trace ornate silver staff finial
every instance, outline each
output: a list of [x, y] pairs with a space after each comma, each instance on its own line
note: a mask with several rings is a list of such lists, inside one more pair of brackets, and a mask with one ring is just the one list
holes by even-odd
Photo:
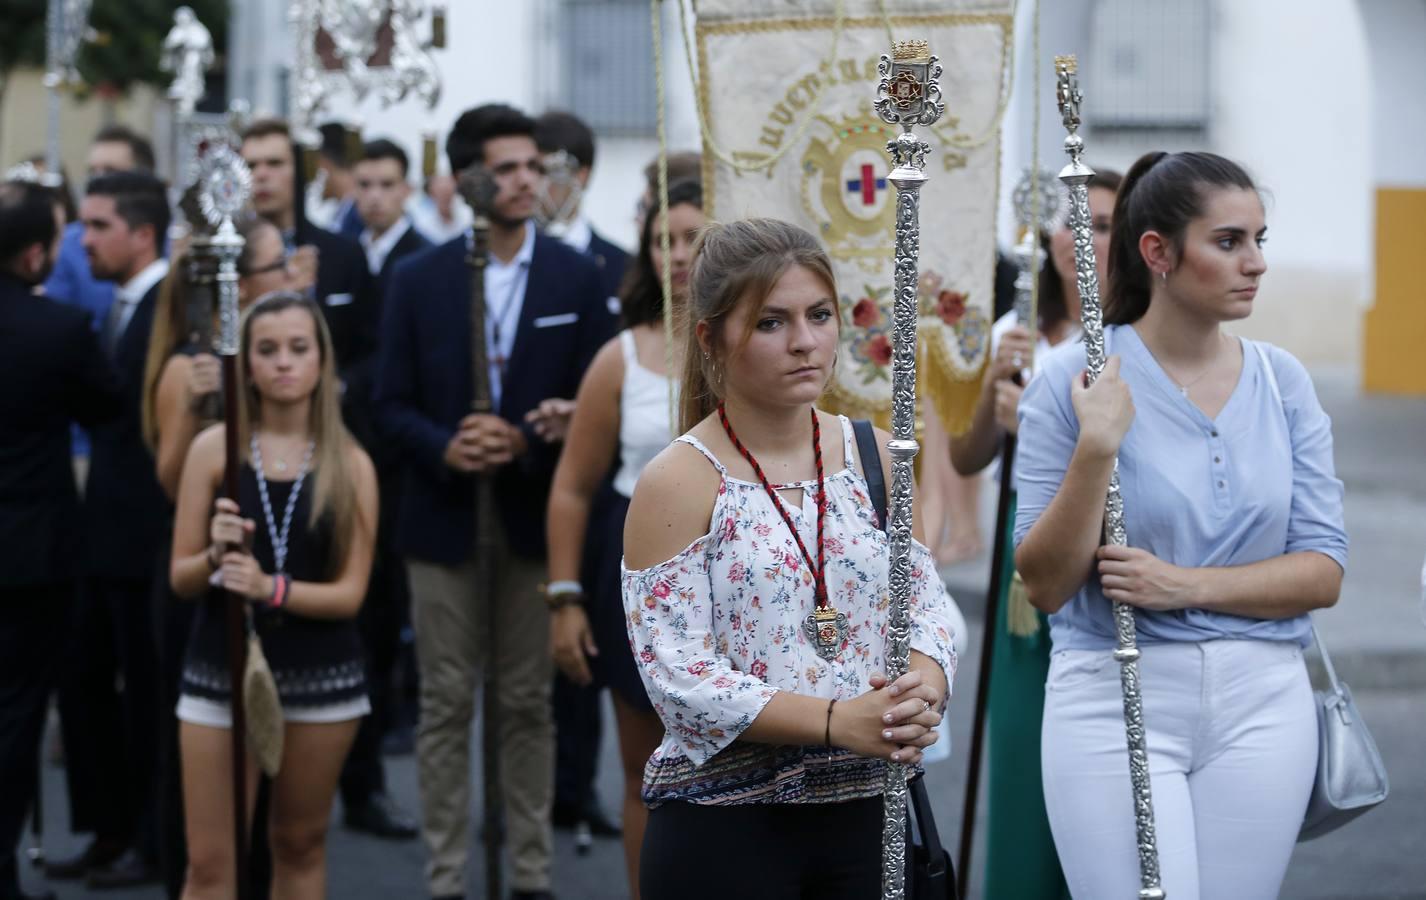
[[1019, 324], [1032, 330], [1036, 327], [1036, 314], [1032, 302], [1034, 281], [1042, 267], [1047, 255], [1039, 243], [1039, 233], [1057, 220], [1062, 205], [1063, 187], [1051, 171], [1027, 169], [1012, 191], [1012, 204], [1019, 229], [1018, 241], [1014, 249], [1018, 267], [1015, 289], [1014, 311]]
[[[1077, 284], [1080, 294], [1088, 379], [1091, 384], [1102, 374], [1106, 360], [1102, 313], [1087, 184], [1095, 172], [1082, 163], [1083, 141], [1078, 134], [1082, 93], [1078, 86], [1076, 56], [1056, 56], [1057, 97], [1068, 136], [1063, 144], [1071, 162], [1062, 169], [1058, 178], [1069, 187], [1069, 226], [1073, 234]], [[1134, 607], [1116, 602], [1112, 604], [1118, 646], [1113, 655], [1119, 661], [1141, 883], [1139, 900], [1162, 900], [1166, 896], [1161, 886], [1139, 673]], [[1107, 494], [1104, 527], [1105, 542], [1110, 545], [1128, 546], [1116, 459]]]
[[176, 75], [167, 93], [168, 98], [174, 101], [180, 118], [193, 116], [196, 105], [205, 93], [205, 75], [215, 59], [211, 35], [189, 6], [179, 6], [174, 14], [174, 25], [165, 38], [161, 48], [160, 69]]
[[60, 136], [60, 91], [67, 85], [79, 82], [80, 78], [76, 65], [77, 57], [82, 42], [95, 39], [98, 35], [87, 25], [92, 0], [48, 0], [46, 23], [46, 72], [42, 80], [47, 92], [47, 135], [45, 167], [41, 182], [51, 187], [58, 187], [61, 183]]
[[251, 176], [247, 165], [229, 146], [219, 145], [208, 150], [198, 162], [195, 180], [201, 210], [205, 219], [217, 230], [211, 239], [212, 251], [219, 261], [217, 276], [220, 328], [219, 349], [220, 355], [236, 357], [238, 351], [238, 276], [236, 263], [244, 247], [244, 239], [238, 234], [233, 219], [245, 206], [251, 192]]
[[[943, 71], [924, 40], [896, 42], [891, 56], [881, 55], [878, 70], [880, 77], [874, 109], [884, 122], [902, 128], [901, 134], [886, 144], [896, 166], [887, 177], [897, 190], [892, 378], [892, 439], [888, 444], [893, 470], [889, 517], [889, 590], [891, 603], [887, 627], [886, 676], [893, 681], [908, 670], [910, 647], [911, 551], [913, 460], [919, 450], [915, 428], [919, 237], [919, 190], [928, 178], [923, 168], [931, 146], [912, 133], [913, 126], [934, 124], [944, 112], [938, 81]], [[889, 763], [886, 770], [882, 881], [884, 900], [900, 900], [905, 896], [907, 797], [906, 767]]]
[[[384, 108], [414, 94], [426, 108], [428, 123], [423, 129], [423, 169], [427, 177], [435, 174], [437, 130], [433, 118], [442, 92], [441, 76], [430, 50], [445, 45], [445, 6], [432, 6], [420, 0], [290, 0], [289, 15], [296, 43], [296, 61], [292, 78], [292, 123], [294, 139], [307, 150], [319, 145], [316, 123], [329, 98], [342, 89], [349, 90], [359, 102], [374, 91]], [[317, 54], [317, 37], [324, 32], [330, 40], [338, 66], [333, 68]], [[429, 12], [431, 19], [430, 38], [418, 37], [418, 28]]]
[[[544, 155], [544, 163], [546, 175], [537, 213], [540, 222], [545, 231], [554, 236], [560, 236], [569, 227], [569, 219], [579, 204], [582, 197], [583, 188], [576, 177], [579, 165], [575, 157], [563, 148]], [[556, 203], [551, 188], [564, 188], [564, 199]]]

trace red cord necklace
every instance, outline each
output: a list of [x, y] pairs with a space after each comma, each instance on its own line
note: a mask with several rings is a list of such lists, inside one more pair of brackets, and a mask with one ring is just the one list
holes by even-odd
[[814, 579], [815, 609], [804, 621], [803, 628], [818, 654], [825, 659], [834, 659], [848, 639], [848, 622], [846, 614], [839, 612], [830, 604], [827, 592], [824, 531], [827, 502], [825, 486], [825, 477], [820, 438], [820, 426], [816, 410], [812, 410], [813, 445], [817, 477], [817, 491], [815, 496], [817, 512], [817, 556], [815, 562], [807, 549], [785, 504], [770, 483], [756, 459], [738, 438], [727, 417], [725, 406], [721, 401], [717, 409], [720, 421], [732, 444], [748, 462], [791, 533]]

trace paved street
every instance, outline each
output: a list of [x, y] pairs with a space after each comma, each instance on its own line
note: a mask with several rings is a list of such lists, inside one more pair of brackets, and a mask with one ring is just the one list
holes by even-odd
[[[1320, 618], [1324, 636], [1376, 737], [1392, 779], [1392, 796], [1385, 805], [1336, 833], [1298, 847], [1282, 896], [1294, 900], [1426, 900], [1426, 630], [1423, 626], [1419, 578], [1426, 547], [1426, 401], [1358, 397], [1348, 380], [1325, 374], [1318, 379], [1321, 397], [1334, 418], [1339, 472], [1347, 484], [1351, 562], [1341, 605]], [[977, 560], [944, 572], [969, 621], [971, 632], [952, 706], [953, 758], [930, 767], [930, 785], [943, 838], [955, 853], [966, 765], [960, 751], [968, 737], [987, 560]], [[334, 825], [330, 848], [330, 897], [344, 898], [421, 898], [423, 853], [418, 842], [395, 844], [355, 836]], [[568, 834], [557, 838], [556, 889], [559, 897], [607, 900], [626, 897], [621, 849], [617, 841], [598, 841], [589, 856], [577, 857]], [[62, 772], [45, 768], [45, 802], [51, 812], [45, 847], [56, 856], [74, 852], [78, 843], [65, 832]], [[415, 769], [410, 757], [389, 760], [390, 786], [408, 808], [416, 809]], [[611, 811], [620, 788], [610, 720], [601, 764], [600, 791]], [[100, 894], [60, 885], [60, 898], [110, 897], [114, 900], [152, 900], [162, 895], [158, 888]], [[472, 871], [470, 885], [481, 885], [479, 871]], [[736, 861], [729, 861], [729, 877], [736, 878]]]

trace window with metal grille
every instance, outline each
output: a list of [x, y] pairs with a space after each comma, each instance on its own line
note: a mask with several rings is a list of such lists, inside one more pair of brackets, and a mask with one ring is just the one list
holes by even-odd
[[1097, 0], [1092, 7], [1090, 51], [1085, 81], [1094, 91], [1093, 126], [1097, 129], [1201, 129], [1207, 126], [1209, 111], [1209, 4], [1204, 0]]
[[656, 130], [656, 98], [648, 0], [563, 0], [561, 14], [564, 91], [560, 104], [585, 120], [598, 134], [650, 135]]

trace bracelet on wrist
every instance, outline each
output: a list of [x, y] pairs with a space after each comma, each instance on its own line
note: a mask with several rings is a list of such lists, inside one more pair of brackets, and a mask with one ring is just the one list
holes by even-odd
[[290, 589], [290, 579], [285, 575], [277, 574], [273, 576], [273, 592], [268, 601], [268, 606], [273, 609], [280, 609], [285, 605]]
[[547, 605], [552, 611], [576, 604], [582, 604], [584, 599], [584, 592], [582, 586], [578, 581], [570, 580], [556, 580], [543, 587]]

